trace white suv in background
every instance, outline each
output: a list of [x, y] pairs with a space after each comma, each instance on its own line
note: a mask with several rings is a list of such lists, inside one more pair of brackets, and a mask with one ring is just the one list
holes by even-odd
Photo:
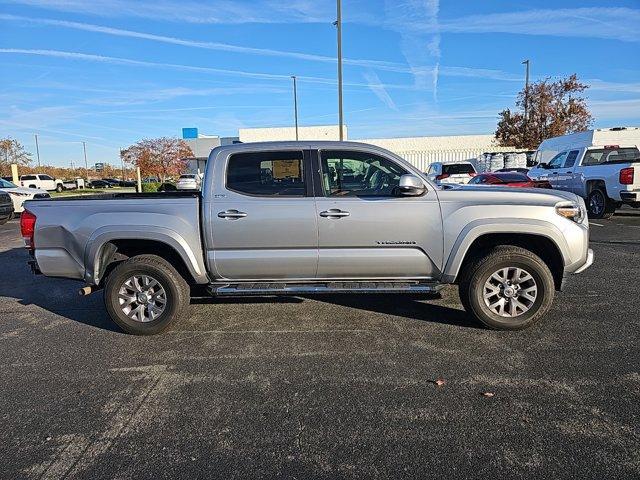
[[179, 177], [175, 187], [179, 190], [200, 190], [201, 186], [202, 177], [198, 174], [184, 174]]
[[19, 180], [22, 187], [41, 189], [42, 190], [62, 192], [64, 189], [64, 183], [61, 179], [56, 179], [46, 174], [29, 174], [20, 176]]
[[9, 194], [13, 202], [14, 210], [15, 213], [21, 213], [24, 209], [23, 204], [26, 200], [50, 198], [49, 192], [39, 189], [19, 187], [11, 182], [0, 178], [0, 190]]
[[477, 173], [475, 166], [470, 162], [453, 162], [451, 163], [435, 162], [430, 165], [427, 175], [429, 179], [438, 185], [449, 184], [467, 184]]

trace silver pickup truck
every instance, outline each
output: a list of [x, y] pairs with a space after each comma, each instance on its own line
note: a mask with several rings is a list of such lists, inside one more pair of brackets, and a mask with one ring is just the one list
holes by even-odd
[[21, 220], [22, 236], [33, 255], [32, 268], [48, 276], [78, 279], [86, 284], [81, 294], [103, 289], [106, 308], [113, 320], [127, 333], [155, 335], [187, 312], [191, 296], [300, 295], [328, 293], [434, 293], [446, 284], [458, 284], [463, 307], [490, 328], [516, 330], [532, 325], [547, 312], [566, 275], [581, 272], [591, 265], [594, 255], [588, 247], [588, 226], [584, 201], [573, 193], [489, 187], [435, 186], [417, 169], [389, 151], [369, 145], [346, 142], [278, 142], [221, 146], [210, 152], [201, 193], [119, 194], [28, 202]]

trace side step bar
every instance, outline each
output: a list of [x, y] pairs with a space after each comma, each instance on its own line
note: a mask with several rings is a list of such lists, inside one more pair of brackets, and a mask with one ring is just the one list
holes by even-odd
[[208, 285], [207, 290], [213, 296], [250, 296], [283, 295], [332, 294], [357, 294], [392, 293], [411, 293], [434, 294], [443, 288], [443, 284], [418, 282], [319, 282], [315, 283], [241, 283], [230, 284], [216, 283]]

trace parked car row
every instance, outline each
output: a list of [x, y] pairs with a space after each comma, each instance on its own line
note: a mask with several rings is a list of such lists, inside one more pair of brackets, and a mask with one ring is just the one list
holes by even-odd
[[15, 213], [20, 213], [24, 210], [23, 205], [26, 200], [50, 198], [50, 194], [46, 191], [41, 189], [33, 188], [20, 187], [9, 181], [0, 178], [0, 192], [7, 194], [12, 202], [13, 208]]

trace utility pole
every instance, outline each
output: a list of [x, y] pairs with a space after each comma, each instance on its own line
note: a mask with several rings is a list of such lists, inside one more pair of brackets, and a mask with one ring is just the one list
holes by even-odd
[[86, 142], [84, 141], [82, 142], [83, 148], [84, 157], [85, 167], [85, 181], [87, 182], [87, 186], [89, 181], [88, 178], [88, 166], [86, 148]]
[[338, 68], [338, 105], [339, 127], [339, 140], [343, 141], [343, 90], [342, 67], [342, 15], [341, 0], [337, 0], [337, 21], [333, 24], [337, 26], [337, 46]]
[[528, 103], [529, 91], [528, 93], [529, 85], [529, 78], [530, 60], [528, 59], [521, 63], [526, 65], [525, 87], [524, 104], [524, 113], [525, 131], [525, 135], [528, 134]]
[[34, 134], [35, 139], [35, 143], [37, 156], [38, 168], [40, 168], [41, 167], [39, 149], [38, 138], [38, 134]]
[[294, 108], [295, 130], [295, 138], [297, 142], [299, 140], [298, 123], [298, 116], [297, 93], [297, 88], [296, 77], [295, 75], [291, 76], [291, 77], [293, 81], [293, 86]]
[[124, 183], [126, 181], [125, 174], [125, 170], [123, 154], [123, 150], [121, 147], [120, 151], [120, 155], [122, 172], [122, 179]]

